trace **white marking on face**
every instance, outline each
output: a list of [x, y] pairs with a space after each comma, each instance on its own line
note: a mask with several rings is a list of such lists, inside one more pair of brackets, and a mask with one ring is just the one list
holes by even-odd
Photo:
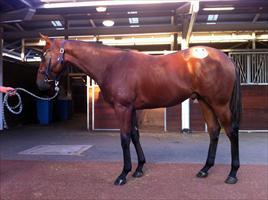
[[204, 48], [199, 48], [201, 47], [197, 48], [193, 48], [192, 53], [192, 55], [196, 58], [202, 59], [208, 56], [208, 53], [206, 49]]

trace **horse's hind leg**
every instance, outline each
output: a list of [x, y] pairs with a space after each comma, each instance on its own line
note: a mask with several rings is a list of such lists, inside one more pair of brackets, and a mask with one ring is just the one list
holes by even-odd
[[229, 105], [225, 105], [225, 106], [216, 107], [215, 110], [223, 127], [224, 127], [225, 132], [229, 139], [231, 144], [231, 156], [232, 160], [231, 165], [231, 170], [226, 180], [225, 179], [225, 183], [231, 184], [235, 184], [237, 182], [237, 178], [236, 175], [238, 170], [240, 166], [239, 155], [239, 132], [238, 127], [236, 127], [233, 125], [230, 108], [229, 109]]
[[138, 165], [133, 175], [133, 177], [141, 177], [143, 174], [143, 166], [145, 162], [145, 158], [140, 142], [139, 138], [140, 138], [138, 127], [136, 112], [136, 110], [133, 110], [132, 117], [132, 123], [131, 138], [133, 143], [136, 150], [137, 155], [138, 159]]
[[201, 108], [203, 114], [206, 122], [207, 123], [208, 131], [210, 138], [210, 143], [207, 158], [206, 162], [203, 168], [198, 172], [196, 176], [199, 177], [205, 177], [208, 175], [208, 171], [213, 165], [214, 167], [216, 153], [219, 136], [220, 130], [220, 126], [218, 122], [217, 118], [213, 110], [206, 102], [201, 99], [199, 101]]

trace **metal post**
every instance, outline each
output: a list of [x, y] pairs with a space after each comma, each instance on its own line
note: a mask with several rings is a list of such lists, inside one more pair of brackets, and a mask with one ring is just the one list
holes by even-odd
[[86, 89], [87, 87], [86, 95], [87, 93], [87, 101], [86, 99], [87, 105], [87, 129], [89, 132], [89, 116], [90, 112], [89, 107], [89, 96], [90, 98], [89, 92], [90, 84], [90, 80], [89, 76], [87, 76], [86, 87], [87, 85]]
[[94, 116], [95, 118], [95, 112], [94, 108], [95, 98], [95, 82], [96, 81], [92, 80], [92, 130], [95, 130], [95, 123], [94, 120], [95, 122]]
[[252, 34], [252, 49], [254, 49], [255, 51], [256, 47], [256, 34], [254, 31]]
[[[182, 132], [186, 132], [190, 131], [190, 103], [189, 99], [188, 99], [183, 102], [182, 101], [181, 107], [182, 105], [181, 112]], [[181, 50], [187, 49], [189, 45], [184, 37], [182, 40], [181, 46]]]
[[[3, 84], [3, 59], [2, 55], [3, 43], [3, 29], [4, 28], [0, 27], [0, 86], [4, 85]], [[3, 113], [3, 97], [1, 92], [0, 94], [0, 130], [3, 130], [3, 116], [4, 118]]]
[[25, 60], [25, 39], [22, 39], [21, 42], [21, 61], [24, 62]]
[[251, 58], [252, 54], [246, 54], [247, 62], [246, 61], [247, 65], [247, 75], [246, 80], [247, 78], [247, 83], [251, 83]]

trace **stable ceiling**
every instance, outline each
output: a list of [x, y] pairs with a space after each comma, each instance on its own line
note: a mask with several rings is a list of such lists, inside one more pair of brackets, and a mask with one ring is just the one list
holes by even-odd
[[[106, 12], [100, 13], [96, 11], [96, 6], [75, 7], [65, 8], [45, 8], [49, 5], [57, 3], [67, 3], [74, 2], [78, 5], [87, 2], [97, 2], [95, 1], [71, 0], [2, 0], [0, 3], [0, 22], [4, 29], [4, 38], [9, 39], [38, 37], [39, 32], [52, 36], [69, 35], [101, 35], [135, 33], [170, 32], [182, 31], [183, 21], [189, 14], [190, 3], [186, 1], [178, 1], [174, 3], [123, 5], [115, 5], [107, 6]], [[206, 1], [200, 0], [200, 8], [193, 27], [193, 32], [216, 31], [221, 31], [268, 30], [268, 0], [223, 0], [219, 1], [209, 0]], [[114, 20], [115, 23], [113, 27], [106, 27], [101, 23], [106, 19]], [[207, 8], [214, 8], [216, 7], [233, 7], [233, 10], [203, 10]], [[129, 18], [138, 18], [138, 23], [130, 24]], [[57, 27], [53, 26], [52, 21], [59, 21], [61, 25]], [[212, 16], [212, 20], [208, 21], [209, 15], [216, 15], [216, 18]]]
[[[134, 34], [153, 33], [186, 34], [188, 30], [192, 15], [190, 11], [192, 1], [182, 0], [162, 1], [166, 3], [148, 4], [144, 2], [156, 2], [147, 0], [142, 1], [138, 0], [134, 1], [94, 1], [72, 0], [0, 0], [0, 27], [2, 27], [2, 35], [7, 47], [18, 46], [22, 38], [31, 39], [39, 39], [39, 32], [51, 36], [92, 36], [113, 35]], [[203, 32], [207, 33], [229, 31], [239, 33], [239, 32], [254, 31], [258, 33], [268, 32], [268, 0], [262, 0], [199, 0], [199, 10], [194, 18], [193, 22], [192, 32], [195, 33]], [[75, 3], [73, 7], [48, 8], [58, 3]], [[102, 24], [104, 20], [114, 20], [114, 26], [110, 27], [106, 27]], [[104, 6], [108, 9], [104, 12], [97, 12], [96, 7], [103, 4], [110, 4]], [[225, 10], [211, 10], [208, 8], [234, 8]], [[122, 5], [122, 2], [133, 2], [129, 5]], [[116, 2], [121, 2], [121, 5], [110, 5]], [[75, 7], [83, 4], [87, 4], [87, 6]], [[137, 23], [130, 23], [131, 20], [135, 22]]]

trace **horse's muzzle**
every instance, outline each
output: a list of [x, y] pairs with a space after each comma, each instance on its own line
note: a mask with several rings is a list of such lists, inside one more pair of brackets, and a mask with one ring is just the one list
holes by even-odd
[[39, 90], [44, 91], [49, 90], [51, 87], [51, 85], [47, 82], [43, 80], [36, 80], [36, 83]]

